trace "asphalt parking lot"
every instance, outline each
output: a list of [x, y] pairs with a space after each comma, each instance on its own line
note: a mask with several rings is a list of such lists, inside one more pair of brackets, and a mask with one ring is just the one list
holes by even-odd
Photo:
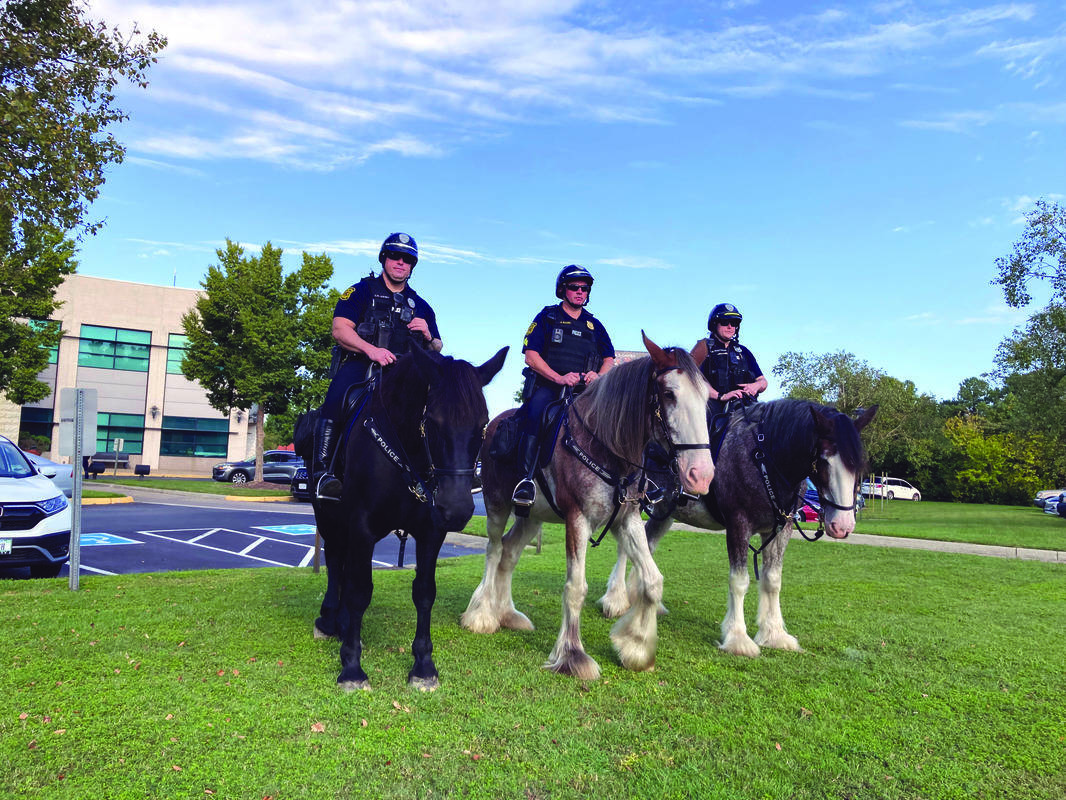
[[[315, 562], [315, 524], [312, 510], [309, 504], [236, 502], [199, 495], [164, 493], [133, 489], [134, 503], [82, 506], [81, 575], [108, 575], [185, 570], [268, 567], [308, 567]], [[484, 551], [484, 539], [452, 533], [442, 548], [441, 558], [480, 553]], [[392, 534], [378, 543], [374, 555], [374, 568], [397, 568], [401, 541]], [[404, 554], [404, 566], [411, 569], [415, 564], [415, 543], [409, 539]], [[0, 578], [28, 577], [28, 568], [0, 570]], [[67, 576], [70, 571], [66, 565], [60, 575]]]

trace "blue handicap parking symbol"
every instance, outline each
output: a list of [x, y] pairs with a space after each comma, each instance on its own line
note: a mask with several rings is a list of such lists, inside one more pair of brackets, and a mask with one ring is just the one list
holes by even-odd
[[254, 526], [259, 529], [291, 536], [313, 536], [316, 529], [314, 525], [304, 524], [291, 524], [289, 525], [265, 526]]
[[133, 540], [117, 535], [105, 533], [83, 533], [80, 536], [79, 541], [81, 546], [104, 546], [130, 544], [143, 544], [137, 540]]

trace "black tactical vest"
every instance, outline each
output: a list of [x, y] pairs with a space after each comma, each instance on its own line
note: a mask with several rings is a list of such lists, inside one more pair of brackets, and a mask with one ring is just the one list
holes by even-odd
[[707, 339], [707, 356], [699, 368], [703, 374], [719, 394], [728, 393], [741, 385], [754, 382], [758, 376], [752, 374], [742, 350], [739, 345], [732, 341], [723, 347], [713, 336]]
[[387, 349], [397, 355], [407, 353], [416, 339], [406, 326], [415, 316], [415, 301], [401, 293], [391, 293], [383, 283], [371, 274], [360, 282], [368, 284], [373, 296], [362, 318], [356, 325], [356, 332], [366, 341], [378, 347]]
[[603, 359], [598, 349], [594, 325], [589, 318], [584, 315], [575, 320], [563, 311], [559, 305], [545, 307], [548, 324], [545, 334], [545, 351], [541, 354], [547, 364], [556, 372], [562, 375], [572, 372], [584, 373], [590, 371], [598, 371], [602, 365]]

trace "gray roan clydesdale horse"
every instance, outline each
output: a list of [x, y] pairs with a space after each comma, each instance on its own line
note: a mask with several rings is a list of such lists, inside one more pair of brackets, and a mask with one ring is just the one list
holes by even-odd
[[[709, 447], [706, 413], [708, 386], [689, 355], [679, 348], [661, 349], [645, 336], [644, 344], [651, 356], [616, 366], [578, 396], [567, 411], [568, 419], [541, 475], [541, 490], [528, 518], [519, 518], [504, 537], [504, 528], [512, 513], [511, 491], [520, 476], [516, 464], [493, 459], [487, 445], [482, 448], [482, 471], [488, 540], [484, 575], [460, 621], [473, 632], [490, 633], [501, 627], [532, 630], [531, 621], [514, 607], [511, 590], [513, 574], [523, 548], [538, 532], [543, 522], [563, 520], [566, 525], [567, 577], [563, 594], [561, 630], [545, 667], [586, 680], [599, 678], [599, 666], [585, 651], [580, 638], [580, 615], [587, 592], [585, 569], [586, 548], [593, 530], [610, 522], [620, 548], [635, 564], [635, 586], [630, 611], [612, 627], [611, 639], [624, 667], [640, 671], [654, 666], [657, 638], [657, 613], [662, 594], [663, 578], [652, 558], [639, 513], [644, 491], [637, 476], [651, 441], [673, 456], [674, 468], [687, 492], [705, 494], [714, 473]], [[490, 442], [500, 421], [515, 412], [507, 411], [490, 424], [486, 443]]]
[[[759, 656], [760, 646], [800, 651], [798, 640], [787, 632], [780, 609], [783, 556], [793, 529], [791, 514], [809, 476], [815, 485], [821, 502], [825, 530], [832, 538], [843, 539], [855, 529], [855, 496], [866, 460], [859, 433], [874, 417], [878, 407], [874, 405], [855, 420], [835, 409], [806, 401], [786, 399], [757, 404], [732, 413], [716, 461], [716, 475], [710, 492], [698, 501], [678, 506], [673, 515], [678, 521], [704, 529], [726, 531], [730, 570], [728, 608], [721, 627], [721, 649], [734, 655]], [[748, 636], [744, 614], [744, 599], [749, 586], [748, 559], [750, 539], [760, 533], [765, 563], [759, 580], [758, 631], [754, 640]], [[627, 611], [634, 588], [625, 587], [626, 554], [621, 551], [601, 603], [604, 614], [613, 618]], [[647, 538], [653, 551], [673, 521], [668, 517], [649, 520], [646, 526]]]

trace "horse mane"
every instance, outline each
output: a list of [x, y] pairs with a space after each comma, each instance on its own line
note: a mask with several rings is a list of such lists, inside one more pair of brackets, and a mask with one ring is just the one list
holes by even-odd
[[763, 422], [763, 431], [771, 444], [770, 453], [773, 457], [789, 441], [813, 441], [816, 434], [813, 417], [809, 409], [813, 407], [829, 419], [833, 426], [837, 450], [846, 468], [860, 474], [866, 463], [866, 455], [858, 432], [851, 418], [834, 407], [821, 405], [812, 401], [791, 399], [786, 398], [757, 404], [748, 409], [749, 415]]
[[[653, 361], [648, 355], [616, 366], [591, 384], [575, 402], [586, 425], [599, 441], [615, 454], [633, 463], [640, 463], [645, 445], [651, 436], [647, 411], [649, 386], [653, 378]], [[677, 358], [677, 365], [689, 380], [698, 383], [705, 380], [688, 352], [679, 347], [663, 348]]]
[[450, 427], [458, 427], [469, 424], [471, 415], [479, 415], [487, 420], [488, 412], [480, 376], [476, 367], [464, 360], [432, 354], [441, 366], [441, 378], [432, 388], [432, 399], [434, 408], [444, 412], [443, 423]]
[[429, 351], [428, 356], [439, 365], [440, 377], [432, 387], [432, 399], [429, 395], [430, 386], [418, 371], [413, 354], [404, 354], [392, 365], [383, 370], [381, 388], [382, 399], [386, 402], [389, 416], [397, 423], [416, 423], [421, 419], [423, 411], [431, 399], [435, 409], [444, 413], [443, 424], [450, 426], [469, 424], [470, 414], [480, 411], [487, 417], [487, 408], [479, 375], [476, 368], [468, 362]]

